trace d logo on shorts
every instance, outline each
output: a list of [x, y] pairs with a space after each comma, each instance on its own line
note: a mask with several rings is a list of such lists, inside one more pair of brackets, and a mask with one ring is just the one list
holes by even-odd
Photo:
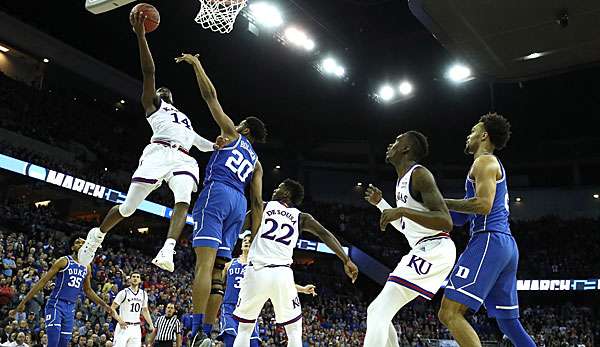
[[467, 268], [459, 265], [458, 269], [455, 275], [457, 277], [459, 277], [465, 279], [468, 277], [470, 270]]
[[407, 266], [410, 267], [414, 268], [418, 275], [422, 275], [426, 274], [430, 271], [432, 264], [424, 259], [419, 257], [415, 255], [413, 255]]

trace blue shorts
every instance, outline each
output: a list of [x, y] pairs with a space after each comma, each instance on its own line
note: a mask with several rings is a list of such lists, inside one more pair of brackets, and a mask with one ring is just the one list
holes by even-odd
[[223, 183], [213, 181], [209, 183], [204, 187], [195, 204], [192, 215], [194, 220], [194, 224], [193, 239], [192, 243], [193, 247], [206, 247], [217, 249], [217, 256], [228, 259], [232, 259], [232, 251], [235, 246], [244, 222], [247, 208], [247, 202], [244, 194], [238, 190]]
[[449, 278], [444, 295], [447, 298], [465, 305], [475, 312], [483, 305], [488, 312], [488, 316], [503, 319], [519, 318], [519, 314], [516, 277], [518, 265], [519, 252], [515, 241], [512, 235], [498, 232], [479, 232], [472, 236], [465, 250], [459, 258]]
[[74, 321], [75, 309], [75, 303], [73, 303], [66, 301], [54, 299], [50, 299], [45, 306], [45, 319], [48, 338], [48, 347], [67, 347], [71, 339]]
[[[239, 322], [233, 318], [233, 312], [235, 308], [235, 305], [227, 304], [223, 304], [220, 315], [220, 332], [219, 338], [225, 342], [225, 346], [228, 347], [227, 343], [228, 337], [233, 337], [232, 342], [236, 339]], [[256, 343], [257, 347], [260, 339], [258, 331], [258, 321], [251, 336], [251, 346], [254, 346], [253, 343]]]

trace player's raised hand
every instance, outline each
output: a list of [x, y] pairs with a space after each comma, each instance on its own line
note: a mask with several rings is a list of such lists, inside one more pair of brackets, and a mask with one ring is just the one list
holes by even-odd
[[370, 184], [365, 192], [365, 196], [364, 197], [366, 201], [375, 206], [380, 202], [382, 198], [382, 194], [381, 190], [371, 184]]
[[186, 53], [182, 53], [181, 56], [175, 58], [176, 63], [187, 62], [187, 63], [192, 65], [200, 61], [198, 59], [199, 55], [197, 54], [194, 55]]
[[359, 271], [357, 266], [349, 259], [348, 259], [344, 265], [344, 269], [346, 274], [351, 279], [353, 284], [355, 282], [358, 276]]
[[145, 33], [145, 28], [144, 23], [147, 17], [143, 12], [144, 11], [138, 11], [138, 12], [130, 14], [130, 21], [133, 27], [133, 31], [139, 36], [144, 36], [146, 32]]
[[302, 286], [298, 286], [298, 291], [301, 293], [310, 295], [315, 296], [317, 296], [316, 289], [315, 285], [309, 284], [308, 285]]
[[229, 142], [230, 141], [229, 138], [219, 135], [216, 139], [214, 143], [213, 148], [215, 150], [219, 150], [226, 146]]

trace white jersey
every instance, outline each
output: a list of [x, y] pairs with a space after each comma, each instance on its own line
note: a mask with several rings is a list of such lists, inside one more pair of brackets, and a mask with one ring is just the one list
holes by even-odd
[[119, 306], [119, 314], [125, 322], [130, 323], [140, 323], [140, 316], [142, 308], [148, 308], [148, 297], [146, 293], [143, 289], [139, 288], [137, 292], [135, 292], [129, 287], [120, 291], [117, 295], [114, 300]]
[[160, 107], [153, 113], [146, 117], [153, 131], [153, 135], [150, 141], [161, 141], [178, 144], [188, 152], [194, 142], [195, 137], [197, 136], [192, 127], [191, 122], [187, 116], [172, 105], [160, 99]]
[[[419, 165], [414, 165], [404, 176], [397, 181], [396, 190], [396, 203], [397, 207], [404, 207], [419, 211], [429, 211], [429, 209], [413, 197], [410, 191], [411, 178], [415, 169], [423, 166]], [[424, 238], [438, 235], [444, 231], [429, 229], [407, 218], [400, 219], [401, 231], [407, 239], [411, 248], [414, 248], [417, 243]]]
[[301, 213], [298, 209], [289, 207], [277, 201], [271, 201], [266, 203], [263, 214], [261, 226], [256, 236], [251, 245], [248, 256], [249, 261], [257, 268], [266, 265], [290, 265], [293, 261], [293, 251], [297, 243], [299, 236], [299, 218]]

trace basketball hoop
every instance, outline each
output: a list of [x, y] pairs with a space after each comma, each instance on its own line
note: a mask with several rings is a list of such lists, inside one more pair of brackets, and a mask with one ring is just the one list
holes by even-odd
[[241, 10], [246, 6], [247, 0], [200, 0], [201, 6], [200, 10], [195, 19], [197, 23], [201, 24], [204, 29], [208, 29], [223, 34], [231, 32], [233, 28], [236, 18]]

